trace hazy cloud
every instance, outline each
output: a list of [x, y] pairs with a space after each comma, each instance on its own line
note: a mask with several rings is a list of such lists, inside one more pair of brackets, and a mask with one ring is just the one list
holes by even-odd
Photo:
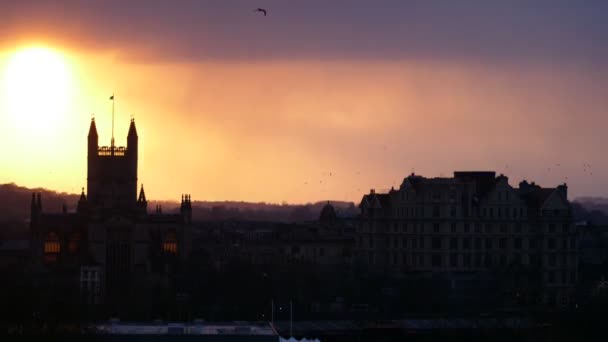
[[[249, 1], [153, 1], [33, 1], [5, 2], [0, 5], [3, 25], [1, 36], [5, 38], [34, 36], [64, 40], [82, 47], [117, 50], [127, 58], [139, 60], [192, 60], [345, 59], [452, 59], [489, 61], [602, 63], [608, 56], [605, 42], [608, 31], [608, 2], [604, 1], [380, 1], [259, 1], [254, 4]], [[251, 10], [258, 5], [269, 9], [269, 14], [266, 18]]]

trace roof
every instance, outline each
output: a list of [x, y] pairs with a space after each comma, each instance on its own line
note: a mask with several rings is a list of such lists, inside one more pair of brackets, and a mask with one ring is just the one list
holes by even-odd
[[211, 323], [202, 322], [198, 323], [170, 323], [166, 322], [158, 323], [151, 322], [147, 323], [139, 322], [109, 322], [104, 324], [98, 324], [88, 327], [102, 334], [135, 335], [159, 335], [174, 334], [197, 335], [257, 335], [276, 336], [276, 333], [268, 323], [229, 322], [225, 323], [219, 323], [215, 322]]

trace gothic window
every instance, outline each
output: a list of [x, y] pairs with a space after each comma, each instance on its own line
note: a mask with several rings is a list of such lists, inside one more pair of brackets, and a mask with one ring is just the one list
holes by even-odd
[[165, 253], [172, 254], [177, 254], [177, 236], [175, 232], [173, 231], [169, 231], [171, 232], [168, 232], [163, 243], [163, 250]]
[[78, 252], [80, 247], [81, 236], [80, 232], [75, 232], [71, 234], [71, 235], [68, 242], [68, 251], [72, 254], [74, 254]]
[[44, 244], [44, 248], [45, 260], [48, 262], [53, 262], [57, 260], [57, 257], [61, 250], [60, 242], [57, 234], [53, 232], [49, 232], [45, 240]]

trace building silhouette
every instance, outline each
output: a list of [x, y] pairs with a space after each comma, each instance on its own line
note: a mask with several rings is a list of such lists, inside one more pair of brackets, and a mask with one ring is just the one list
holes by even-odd
[[[51, 286], [45, 290], [66, 293], [79, 297], [77, 302], [95, 305], [107, 305], [108, 311], [117, 314], [149, 290], [167, 294], [176, 289], [175, 279], [190, 251], [189, 229], [192, 216], [191, 195], [182, 195], [180, 212], [176, 213], [162, 213], [162, 208], [158, 206], [149, 212], [143, 184], [138, 190], [138, 138], [135, 121], [131, 119], [127, 139], [127, 147], [115, 146], [113, 137], [111, 146], [100, 146], [94, 118], [88, 131], [87, 188], [83, 188], [75, 212], [69, 212], [65, 206], [60, 213], [50, 213], [45, 211], [40, 193], [33, 193], [31, 203], [30, 244], [33, 269], [42, 284]], [[45, 279], [52, 283], [46, 284]]]
[[362, 197], [360, 222], [357, 228], [357, 260], [367, 265], [370, 270], [408, 274], [426, 274], [445, 279], [449, 291], [459, 293], [463, 304], [470, 303], [481, 296], [481, 282], [490, 281], [488, 288], [496, 289], [501, 300], [511, 300], [513, 305], [532, 305], [569, 306], [573, 301], [578, 266], [576, 231], [565, 184], [552, 188], [543, 188], [533, 183], [522, 181], [517, 189], [510, 185], [506, 176], [488, 172], [455, 172], [453, 178], [427, 178], [413, 174], [405, 178], [400, 187], [381, 194], [373, 190]]

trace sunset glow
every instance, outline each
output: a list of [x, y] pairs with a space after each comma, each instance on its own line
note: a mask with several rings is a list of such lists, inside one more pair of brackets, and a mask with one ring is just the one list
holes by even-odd
[[[608, 190], [597, 178], [608, 171], [603, 149], [608, 75], [593, 35], [574, 34], [583, 27], [570, 20], [571, 10], [558, 8], [549, 16], [520, 17], [508, 5], [495, 12], [490, 4], [478, 7], [482, 15], [471, 17], [466, 5], [454, 11], [435, 12], [438, 5], [419, 5], [420, 13], [397, 1], [393, 10], [374, 9], [355, 3], [347, 14], [341, 6], [318, 1], [318, 10], [308, 4], [289, 5], [276, 1], [267, 17], [253, 15], [249, 5], [212, 5], [194, 2], [187, 6], [121, 6], [120, 16], [112, 5], [102, 3], [71, 8], [69, 14], [52, 6], [36, 7], [35, 13], [16, 6], [15, 13], [29, 13], [33, 19], [10, 26], [0, 47], [0, 144], [12, 147], [0, 156], [0, 181], [78, 193], [85, 182], [87, 126], [94, 114], [99, 132], [100, 145], [110, 145], [112, 103], [107, 98], [115, 93], [115, 144], [124, 146], [130, 116], [135, 117], [140, 137], [139, 178], [151, 198], [171, 199], [186, 191], [195, 199], [288, 202], [298, 203], [328, 199], [358, 201], [369, 188], [397, 186], [412, 171], [430, 176], [450, 175], [453, 170], [492, 170], [507, 174], [514, 185], [524, 178], [550, 184], [568, 182], [572, 196], [599, 195]], [[565, 41], [553, 34], [553, 26], [566, 22], [559, 32], [569, 32], [579, 38]], [[517, 22], [508, 25], [491, 19], [501, 13]], [[458, 30], [471, 20], [476, 20], [476, 31]], [[144, 21], [143, 11], [163, 22]], [[537, 35], [511, 35], [520, 28]], [[342, 26], [333, 25], [335, 14], [340, 13]], [[584, 162], [593, 165], [593, 174], [583, 167]], [[436, 13], [451, 13], [445, 19]]]
[[14, 121], [14, 129], [18, 130], [20, 134], [46, 135], [59, 127], [58, 123], [65, 120], [71, 101], [72, 81], [69, 67], [64, 57], [58, 52], [48, 48], [32, 47], [16, 51], [10, 57], [3, 71], [3, 85], [5, 113]]

